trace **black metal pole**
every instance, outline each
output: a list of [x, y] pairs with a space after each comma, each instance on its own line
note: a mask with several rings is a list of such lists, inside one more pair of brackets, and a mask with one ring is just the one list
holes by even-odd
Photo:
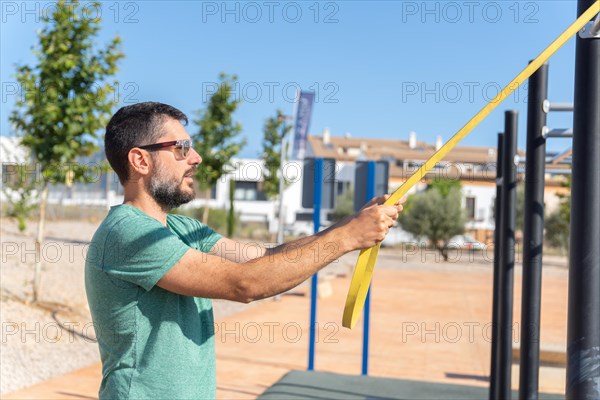
[[548, 93], [548, 64], [543, 64], [529, 80], [528, 94], [526, 160], [525, 181], [523, 242], [523, 258], [521, 322], [519, 400], [538, 400], [540, 317], [542, 273], [542, 260], [544, 225], [544, 194], [545, 158], [546, 146], [542, 131], [546, 124], [546, 114], [543, 110], [543, 103]]
[[500, 257], [500, 271], [499, 275], [500, 289], [499, 325], [498, 334], [498, 364], [497, 399], [511, 400], [512, 339], [514, 272], [515, 250], [516, 189], [516, 167], [515, 160], [517, 144], [518, 114], [515, 110], [505, 111], [505, 123], [503, 157], [502, 213], [503, 221], [501, 225], [502, 229], [500, 239], [502, 253]]
[[498, 336], [497, 332], [498, 326], [499, 302], [499, 292], [500, 288], [499, 284], [500, 246], [500, 227], [502, 219], [501, 212], [503, 208], [501, 204], [502, 168], [502, 160], [504, 135], [501, 133], [498, 134], [496, 174], [496, 195], [494, 205], [494, 219], [495, 223], [494, 236], [493, 282], [492, 317], [491, 359], [490, 374], [489, 400], [495, 400], [495, 395], [498, 369], [497, 366], [497, 356]]
[[[600, 38], [584, 38], [576, 37], [575, 81], [572, 166], [571, 229], [568, 308], [566, 395], [566, 399], [600, 399], [600, 205]], [[578, 0], [578, 16], [591, 6], [594, 0]]]

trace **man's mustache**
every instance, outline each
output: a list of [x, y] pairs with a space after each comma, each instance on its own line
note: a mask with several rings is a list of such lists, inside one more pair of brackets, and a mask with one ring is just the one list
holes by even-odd
[[191, 167], [184, 175], [184, 177], [193, 177], [193, 176], [197, 170], [197, 167]]

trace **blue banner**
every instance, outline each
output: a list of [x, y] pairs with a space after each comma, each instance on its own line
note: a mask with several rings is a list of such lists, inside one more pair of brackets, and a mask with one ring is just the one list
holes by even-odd
[[307, 136], [310, 123], [314, 99], [314, 92], [305, 92], [301, 91], [298, 101], [296, 113], [296, 117], [294, 133], [293, 154], [293, 159], [303, 159], [306, 151]]

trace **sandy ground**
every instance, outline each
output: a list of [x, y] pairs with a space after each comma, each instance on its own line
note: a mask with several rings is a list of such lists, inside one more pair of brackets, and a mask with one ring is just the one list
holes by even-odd
[[[0, 394], [5, 394], [78, 369], [100, 361], [84, 287], [84, 268], [88, 245], [99, 223], [88, 221], [48, 221], [46, 229], [46, 239], [41, 249], [42, 277], [38, 305], [27, 304], [32, 297], [32, 284], [36, 259], [34, 240], [37, 224], [30, 221], [25, 232], [19, 232], [15, 223], [10, 219], [2, 218], [0, 222], [1, 256], [0, 281], [0, 307], [1, 329], [0, 354]], [[214, 313], [217, 320], [255, 306], [261, 302], [248, 305], [222, 300], [214, 300]], [[342, 264], [335, 263], [329, 270], [332, 275]], [[345, 272], [349, 266], [344, 265]]]
[[[2, 326], [0, 349], [0, 394], [5, 394], [98, 362], [99, 358], [86, 300], [83, 279], [86, 247], [99, 222], [73, 221], [53, 221], [48, 223], [45, 242], [42, 248], [43, 274], [39, 306], [28, 305], [22, 300], [30, 298], [35, 259], [33, 240], [36, 223], [30, 223], [27, 232], [21, 234], [11, 220], [1, 219], [2, 267], [0, 271], [1, 296], [0, 311]], [[473, 254], [466, 251], [453, 253], [449, 262], [444, 263], [434, 250], [417, 250], [413, 245], [404, 248], [383, 249], [378, 260], [378, 268], [419, 270], [425, 268], [430, 271], [446, 271], [454, 265], [461, 271], [489, 271], [492, 265], [491, 254]], [[328, 297], [327, 280], [336, 277], [349, 277], [356, 260], [356, 254], [349, 254], [331, 265], [320, 275], [322, 279], [321, 294]], [[256, 305], [243, 305], [225, 301], [214, 301], [214, 308], [217, 321]], [[565, 259], [545, 257], [544, 262], [552, 267], [544, 270], [544, 276], [553, 276], [566, 282]], [[562, 338], [550, 338], [552, 342], [561, 342]], [[516, 275], [515, 280], [520, 279], [520, 275]]]
[[[47, 224], [46, 239], [41, 251], [42, 275], [39, 306], [27, 304], [32, 295], [31, 283], [34, 275], [35, 255], [34, 248], [35, 223], [29, 223], [25, 233], [19, 232], [14, 222], [8, 219], [2, 219], [0, 229], [2, 266], [0, 270], [1, 299], [0, 304], [1, 328], [0, 357], [0, 394], [10, 392], [80, 368], [99, 361], [99, 356], [84, 288], [84, 268], [87, 246], [98, 226], [98, 222], [74, 221], [51, 221]], [[222, 318], [252, 306], [217, 300], [214, 304], [215, 318]]]

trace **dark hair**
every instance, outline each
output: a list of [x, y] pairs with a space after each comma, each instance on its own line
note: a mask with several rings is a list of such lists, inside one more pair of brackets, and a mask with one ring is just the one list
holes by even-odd
[[111, 118], [106, 128], [105, 141], [105, 153], [109, 163], [123, 185], [129, 178], [129, 169], [128, 152], [135, 147], [151, 144], [163, 135], [162, 128], [167, 118], [171, 118], [180, 121], [185, 125], [189, 122], [187, 116], [181, 111], [176, 108], [166, 104], [155, 102], [143, 102], [120, 108]]

